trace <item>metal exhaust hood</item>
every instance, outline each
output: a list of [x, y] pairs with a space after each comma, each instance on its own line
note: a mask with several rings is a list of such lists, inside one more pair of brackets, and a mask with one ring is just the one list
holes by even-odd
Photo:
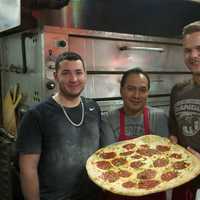
[[[29, 29], [31, 22], [34, 26], [45, 25], [94, 30], [101, 31], [124, 33], [145, 35], [167, 37], [180, 37], [183, 26], [193, 21], [200, 20], [200, 0], [123, 0], [125, 1], [119, 0], [22, 0], [22, 21], [21, 29]], [[52, 9], [53, 4], [56, 9]], [[27, 11], [30, 13], [27, 16]], [[6, 2], [9, 0], [2, 0]], [[23, 16], [24, 12], [26, 15]], [[26, 21], [26, 23], [22, 22]]]
[[56, 11], [50, 10], [44, 11], [43, 16], [42, 23], [46, 25], [60, 26], [76, 28], [80, 28], [92, 30], [113, 32], [124, 33], [148, 35], [155, 36], [180, 37], [183, 26], [193, 21], [200, 20], [200, 5], [199, 0], [163, 0], [165, 1], [157, 0], [108, 0], [71, 0], [68, 6]]

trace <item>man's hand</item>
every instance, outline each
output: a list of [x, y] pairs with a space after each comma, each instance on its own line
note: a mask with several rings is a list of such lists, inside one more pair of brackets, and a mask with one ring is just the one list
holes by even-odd
[[173, 144], [177, 144], [178, 142], [178, 140], [176, 136], [172, 135], [171, 136], [170, 134], [169, 139]]
[[187, 150], [191, 152], [193, 154], [200, 159], [200, 153], [196, 151], [190, 147], [187, 147]]

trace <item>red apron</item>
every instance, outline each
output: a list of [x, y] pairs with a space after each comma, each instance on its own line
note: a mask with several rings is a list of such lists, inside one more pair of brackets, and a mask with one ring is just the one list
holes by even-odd
[[[118, 140], [118, 141], [122, 141], [134, 138], [135, 137], [130, 137], [125, 134], [125, 114], [123, 110], [121, 108], [120, 110], [120, 134]], [[143, 110], [143, 114], [144, 128], [144, 134], [146, 135], [150, 133], [149, 124], [149, 111], [147, 107], [145, 106]]]
[[[108, 200], [166, 200], [166, 196], [165, 192], [162, 192], [149, 195], [140, 197], [134, 197], [122, 196], [107, 192], [106, 193], [106, 197], [103, 199]], [[118, 141], [129, 140], [127, 139], [131, 139], [134, 137], [130, 137], [125, 134], [125, 114], [123, 110], [121, 108], [120, 111], [120, 134], [118, 140]], [[144, 129], [144, 134], [146, 135], [150, 133], [149, 122], [149, 111], [147, 107], [145, 106], [143, 110]]]

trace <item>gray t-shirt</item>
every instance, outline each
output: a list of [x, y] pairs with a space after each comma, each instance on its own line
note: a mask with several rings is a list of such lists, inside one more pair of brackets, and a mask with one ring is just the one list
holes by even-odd
[[[200, 152], [200, 87], [199, 85], [195, 85], [191, 79], [187, 81], [176, 84], [173, 88], [171, 93], [170, 106], [169, 125], [170, 133], [177, 136], [178, 138], [178, 143], [183, 146], [186, 147], [190, 146], [191, 147], [197, 151]], [[199, 188], [200, 182], [200, 176], [197, 177], [191, 181], [193, 188]]]
[[186, 147], [189, 146], [200, 152], [200, 87], [199, 85], [195, 85], [192, 80], [191, 80], [181, 83], [180, 83], [174, 86], [171, 93], [170, 112], [169, 124], [170, 132], [178, 137], [179, 141], [180, 144]]
[[[168, 120], [167, 116], [164, 112], [163, 110], [157, 108], [149, 107], [148, 105], [149, 113], [149, 118], [150, 134], [154, 134], [159, 135], [165, 137], [167, 137], [169, 133], [168, 128]], [[138, 117], [133, 116], [129, 116], [125, 115], [125, 132], [127, 136], [132, 137], [136, 137], [144, 135], [144, 125], [143, 114], [140, 116], [136, 116]], [[102, 118], [105, 123], [106, 124], [107, 124], [106, 128], [106, 132], [110, 132], [108, 133], [112, 135], [114, 134], [114, 138], [115, 142], [118, 139], [120, 131], [120, 113], [118, 109], [104, 114]]]

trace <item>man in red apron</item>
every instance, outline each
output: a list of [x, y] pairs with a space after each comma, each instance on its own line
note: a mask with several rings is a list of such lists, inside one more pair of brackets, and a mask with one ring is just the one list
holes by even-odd
[[[104, 116], [106, 122], [111, 129], [110, 134], [114, 134], [115, 141], [121, 141], [144, 135], [145, 134], [158, 134], [167, 138], [168, 134], [168, 127], [167, 116], [162, 110], [148, 106], [146, 104], [149, 92], [150, 86], [150, 80], [147, 74], [139, 68], [135, 68], [125, 72], [122, 78], [120, 86], [120, 92], [122, 97], [123, 103], [123, 107], [108, 113]], [[142, 200], [165, 200], [166, 196], [165, 192], [163, 192], [140, 197], [130, 197], [117, 195], [110, 193], [106, 193], [106, 200], [135, 200], [133, 199]]]

